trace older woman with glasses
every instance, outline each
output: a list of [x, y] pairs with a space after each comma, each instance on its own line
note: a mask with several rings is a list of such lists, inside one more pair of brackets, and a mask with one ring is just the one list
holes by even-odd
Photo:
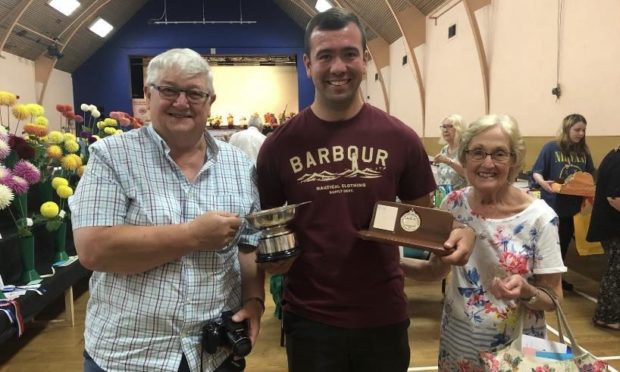
[[521, 330], [514, 328], [523, 311], [525, 333], [542, 338], [545, 332], [544, 311], [554, 310], [554, 303], [539, 287], [547, 287], [561, 299], [561, 273], [566, 270], [561, 258], [557, 236], [558, 217], [544, 201], [532, 198], [511, 184], [523, 164], [524, 146], [516, 121], [507, 115], [487, 115], [472, 123], [464, 133], [458, 152], [470, 186], [450, 193], [440, 206], [453, 214], [456, 220], [473, 228], [477, 233], [476, 245], [467, 264], [461, 267], [450, 267], [442, 263], [440, 257], [434, 256], [428, 261], [403, 258], [402, 265], [407, 275], [419, 280], [434, 280], [444, 277], [451, 270], [452, 278], [446, 292], [443, 311], [438, 362], [440, 371], [466, 370], [471, 371], [483, 370], [478, 352], [506, 345]]
[[434, 158], [434, 163], [437, 167], [437, 185], [449, 185], [451, 190], [459, 189], [465, 187], [467, 182], [464, 176], [464, 170], [458, 159], [458, 147], [462, 133], [466, 127], [463, 119], [460, 115], [452, 114], [445, 118], [440, 126], [441, 136], [439, 143], [444, 145], [438, 154]]

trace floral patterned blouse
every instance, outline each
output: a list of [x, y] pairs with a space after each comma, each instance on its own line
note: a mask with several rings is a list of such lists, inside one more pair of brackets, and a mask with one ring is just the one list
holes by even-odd
[[[517, 302], [497, 299], [488, 291], [493, 278], [519, 274], [530, 280], [536, 274], [560, 273], [567, 271], [561, 258], [558, 234], [558, 218], [554, 211], [542, 200], [535, 200], [525, 210], [508, 218], [486, 219], [474, 213], [467, 200], [471, 187], [449, 193], [441, 207], [451, 212], [456, 220], [470, 225], [477, 233], [476, 245], [466, 266], [452, 266], [451, 279], [447, 287], [442, 319], [439, 355], [439, 371], [480, 371], [483, 367], [479, 359], [479, 351], [488, 350], [506, 345], [512, 339], [520, 312]], [[545, 337], [544, 312], [527, 310], [524, 326], [524, 333], [539, 337]]]
[[[462, 188], [467, 185], [467, 180], [461, 176], [449, 165], [441, 163], [437, 165], [437, 185], [445, 185], [447, 184], [452, 186], [452, 190], [457, 190]], [[441, 154], [449, 158], [453, 161], [459, 163], [458, 156], [457, 152], [449, 153], [448, 146], [449, 145], [445, 145], [440, 151], [440, 155]]]

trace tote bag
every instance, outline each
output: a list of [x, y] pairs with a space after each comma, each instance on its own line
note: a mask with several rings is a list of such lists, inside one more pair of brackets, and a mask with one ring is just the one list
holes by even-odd
[[576, 214], [573, 218], [574, 222], [574, 234], [576, 249], [580, 256], [594, 255], [597, 254], [603, 254], [604, 251], [600, 242], [590, 242], [586, 240], [591, 218], [592, 204], [588, 198], [584, 198], [584, 200], [581, 211]]
[[511, 343], [500, 349], [480, 353], [480, 357], [485, 370], [489, 372], [537, 371], [554, 372], [590, 372], [609, 371], [607, 363], [598, 359], [594, 356], [579, 347], [569, 327], [564, 314], [558, 302], [552, 294], [546, 288], [538, 288], [542, 291], [548, 294], [553, 300], [556, 306], [556, 313], [558, 321], [558, 329], [560, 342], [564, 344], [564, 332], [570, 341], [573, 355], [572, 359], [560, 360], [539, 357], [531, 355], [525, 355], [522, 351], [522, 346], [523, 320], [525, 315], [525, 311], [522, 312], [518, 326], [521, 330], [516, 338]]

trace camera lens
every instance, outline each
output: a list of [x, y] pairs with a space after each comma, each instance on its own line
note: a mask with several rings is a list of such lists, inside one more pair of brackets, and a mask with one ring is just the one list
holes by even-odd
[[232, 350], [233, 354], [240, 357], [244, 357], [248, 355], [251, 351], [251, 342], [249, 338], [245, 337], [240, 339], [235, 342], [237, 343], [232, 344]]

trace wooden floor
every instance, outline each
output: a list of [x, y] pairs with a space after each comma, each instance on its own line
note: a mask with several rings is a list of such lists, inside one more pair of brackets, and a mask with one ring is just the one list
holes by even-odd
[[[76, 326], [72, 328], [60, 322], [40, 322], [29, 324], [27, 332], [17, 344], [7, 343], [0, 345], [0, 372], [45, 371], [81, 371], [82, 363], [84, 315], [88, 295], [87, 291], [76, 300]], [[597, 297], [599, 273], [605, 266], [603, 256], [577, 257], [571, 251], [566, 262], [571, 269], [565, 277], [575, 285], [576, 291], [565, 293], [564, 309], [576, 338], [585, 349], [600, 357], [611, 358], [607, 361], [615, 370], [620, 368], [620, 332], [600, 329], [592, 326], [591, 319], [596, 304], [592, 301]], [[406, 286], [412, 323], [409, 331], [411, 348], [411, 356], [410, 371], [431, 371], [436, 369], [436, 360], [441, 309], [441, 286], [439, 282], [430, 284], [407, 281]], [[274, 308], [272, 301], [268, 301], [259, 340], [247, 362], [247, 371], [286, 371], [286, 360], [284, 348], [279, 347], [280, 335], [280, 322], [272, 315]], [[554, 316], [550, 316], [550, 325], [556, 329]], [[62, 319], [62, 314], [58, 314], [58, 319]]]

